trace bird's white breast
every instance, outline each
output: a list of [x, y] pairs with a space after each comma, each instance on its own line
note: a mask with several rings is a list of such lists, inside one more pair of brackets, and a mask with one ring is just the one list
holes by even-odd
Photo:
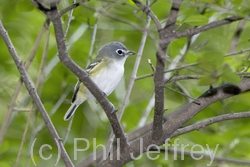
[[97, 75], [91, 76], [91, 78], [96, 84], [107, 96], [111, 93], [113, 92], [113, 91], [117, 86], [121, 80], [122, 76], [123, 78], [124, 70], [124, 65], [125, 59], [123, 60], [119, 60], [115, 62], [112, 59], [110, 63], [106, 63], [108, 64], [107, 68], [106, 66], [100, 70], [102, 72], [98, 72], [95, 74]]

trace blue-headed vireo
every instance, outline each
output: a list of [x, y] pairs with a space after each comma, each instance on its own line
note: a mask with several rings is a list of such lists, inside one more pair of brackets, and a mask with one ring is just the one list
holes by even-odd
[[[118, 42], [112, 42], [103, 46], [98, 52], [97, 56], [88, 66], [86, 70], [86, 71], [89, 75], [89, 76], [95, 83], [107, 96], [116, 88], [124, 74], [124, 64], [128, 56], [131, 55], [135, 54], [135, 52], [128, 50], [122, 43]], [[76, 85], [74, 91], [74, 93], [72, 99], [72, 103], [70, 107], [66, 113], [64, 117], [64, 120], [69, 120], [73, 115], [78, 106], [85, 101], [89, 99], [94, 97], [91, 93], [80, 80], [79, 80]]]

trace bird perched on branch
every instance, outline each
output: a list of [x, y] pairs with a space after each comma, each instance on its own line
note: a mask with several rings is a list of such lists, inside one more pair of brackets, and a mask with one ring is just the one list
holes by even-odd
[[[124, 74], [124, 64], [128, 56], [131, 55], [135, 54], [135, 52], [128, 50], [122, 43], [118, 42], [111, 42], [101, 47], [101, 48], [98, 52], [97, 56], [88, 66], [86, 70], [86, 71], [89, 75], [89, 76], [98, 87], [108, 96], [117, 86], [122, 78]], [[94, 98], [94, 97], [84, 84], [79, 80], [76, 85], [74, 91], [74, 93], [72, 99], [72, 103], [70, 107], [66, 113], [64, 117], [64, 120], [69, 120], [73, 115], [78, 106], [88, 99]]]

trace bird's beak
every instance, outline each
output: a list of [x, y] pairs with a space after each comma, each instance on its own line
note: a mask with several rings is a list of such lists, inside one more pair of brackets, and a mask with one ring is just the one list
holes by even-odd
[[136, 52], [128, 50], [126, 54], [129, 55], [134, 55]]

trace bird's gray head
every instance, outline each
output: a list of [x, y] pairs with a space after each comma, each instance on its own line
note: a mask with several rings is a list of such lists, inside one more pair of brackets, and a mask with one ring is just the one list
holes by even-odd
[[107, 44], [102, 47], [98, 52], [98, 57], [103, 57], [101, 58], [106, 57], [116, 59], [122, 59], [126, 58], [130, 55], [136, 54], [135, 53], [135, 52], [128, 50], [122, 43], [118, 42], [111, 42]]

